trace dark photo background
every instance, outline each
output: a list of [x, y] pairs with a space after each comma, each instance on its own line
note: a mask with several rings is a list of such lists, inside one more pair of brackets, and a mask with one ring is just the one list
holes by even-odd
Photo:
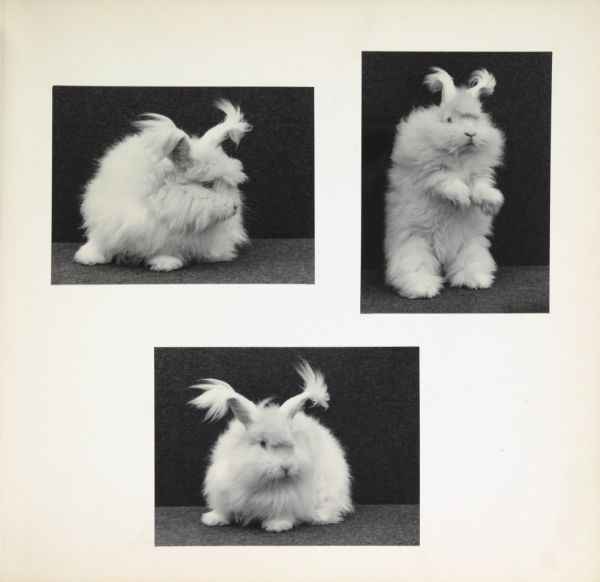
[[383, 270], [383, 243], [384, 197], [387, 186], [387, 173], [397, 123], [415, 107], [440, 103], [440, 93], [432, 94], [422, 83], [431, 66], [442, 67], [453, 77], [456, 85], [465, 84], [471, 72], [485, 67], [496, 77], [497, 85], [494, 94], [483, 99], [483, 106], [506, 137], [504, 164], [497, 172], [498, 186], [505, 196], [505, 204], [494, 222], [494, 235], [492, 239], [492, 254], [500, 266], [523, 265], [549, 265], [551, 91], [551, 53], [452, 53], [364, 52], [362, 59], [362, 268]]
[[306, 407], [306, 413], [320, 418], [333, 432], [345, 448], [353, 477], [352, 491], [355, 504], [419, 504], [419, 355], [418, 348], [156, 348], [155, 354], [155, 506], [203, 506], [202, 486], [211, 448], [220, 434], [224, 431], [231, 416], [214, 423], [203, 422], [204, 412], [189, 406], [188, 402], [201, 392], [187, 388], [207, 376], [229, 382], [235, 390], [254, 401], [273, 396], [279, 404], [299, 392], [300, 381], [293, 367], [301, 356], [324, 373], [331, 397], [329, 410]]
[[212, 105], [221, 96], [240, 106], [254, 130], [245, 136], [236, 151], [234, 144], [227, 142], [224, 147], [232, 155], [242, 161], [249, 179], [242, 187], [246, 203], [245, 223], [251, 238], [312, 238], [314, 234], [314, 130], [313, 88], [193, 87], [92, 87], [54, 86], [53, 91], [53, 115], [52, 242], [82, 242], [80, 201], [85, 185], [94, 175], [97, 161], [108, 147], [134, 131], [131, 123], [139, 115], [148, 112], [160, 113], [169, 117], [188, 134], [199, 135], [222, 120], [223, 114]]

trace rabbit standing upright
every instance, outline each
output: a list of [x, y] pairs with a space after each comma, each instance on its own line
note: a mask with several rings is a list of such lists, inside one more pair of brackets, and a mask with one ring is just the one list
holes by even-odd
[[221, 419], [230, 409], [234, 416], [225, 432], [219, 437], [214, 448], [205, 480], [204, 491], [210, 510], [201, 517], [206, 526], [226, 525], [235, 521], [244, 525], [257, 520], [265, 530], [275, 532], [288, 530], [300, 523], [319, 524], [337, 523], [352, 510], [350, 491], [350, 474], [343, 449], [331, 432], [316, 420], [302, 411], [304, 404], [309, 400], [327, 409], [329, 397], [322, 373], [313, 370], [305, 361], [296, 368], [304, 382], [303, 391], [279, 406], [264, 400], [257, 405], [234, 391], [230, 385], [218, 380], [207, 380], [193, 388], [203, 389], [204, 393], [190, 402], [195, 407], [208, 410], [206, 418], [210, 420]]
[[442, 91], [441, 105], [415, 109], [398, 124], [389, 173], [389, 186], [386, 197], [386, 228], [385, 237], [386, 281], [406, 298], [428, 298], [439, 294], [444, 282], [443, 272], [452, 287], [487, 288], [493, 284], [496, 264], [489, 250], [493, 216], [498, 212], [504, 201], [503, 195], [495, 186], [494, 169], [501, 164], [504, 141], [503, 133], [493, 125], [488, 115], [482, 111], [480, 96], [493, 93], [496, 79], [484, 69], [473, 72], [468, 87], [455, 87], [452, 77], [442, 69], [433, 68], [432, 73], [426, 76], [425, 83], [432, 91]]
[[165, 116], [151, 113], [133, 124], [142, 132], [127, 137], [110, 148], [100, 161], [97, 173], [86, 187], [81, 208], [87, 241], [75, 254], [75, 261], [88, 265], [108, 263], [113, 259], [135, 262], [145, 262], [152, 270], [167, 271], [177, 269], [192, 260], [227, 261], [236, 257], [238, 247], [248, 241], [242, 218], [242, 196], [238, 186], [247, 179], [241, 162], [228, 156], [220, 146], [227, 137], [237, 144], [243, 135], [251, 129], [240, 110], [224, 99], [215, 104], [225, 115], [225, 119], [200, 137], [190, 137]]

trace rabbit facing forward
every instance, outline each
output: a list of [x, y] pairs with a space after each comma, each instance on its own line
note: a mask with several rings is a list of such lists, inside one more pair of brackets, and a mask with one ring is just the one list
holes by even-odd
[[251, 129], [240, 110], [226, 100], [220, 100], [214, 105], [225, 114], [224, 120], [200, 137], [189, 136], [168, 118], [158, 114], [147, 114], [132, 124], [140, 131], [125, 138], [111, 147], [100, 160], [97, 172], [85, 189], [81, 208], [87, 241], [75, 254], [74, 261], [87, 265], [104, 264], [114, 260], [137, 263], [143, 262], [155, 271], [171, 271], [182, 267], [190, 261], [227, 261], [235, 258], [239, 247], [247, 242], [248, 238], [243, 223], [242, 196], [238, 186], [247, 179], [241, 162], [227, 155], [220, 145], [229, 138], [236, 144]]
[[487, 288], [493, 284], [496, 264], [489, 250], [493, 216], [500, 210], [505, 198], [495, 185], [494, 169], [502, 163], [504, 134], [494, 126], [488, 114], [483, 111], [480, 101], [481, 96], [493, 93], [496, 83], [494, 76], [484, 69], [473, 72], [467, 86], [456, 87], [451, 76], [442, 69], [434, 67], [424, 82], [432, 92], [441, 91], [441, 103], [427, 108], [417, 108], [398, 123], [388, 176], [389, 185], [386, 197], [385, 237], [386, 281], [402, 296], [409, 298], [428, 298], [436, 296], [444, 285], [444, 275], [452, 287]]
[[332, 433], [317, 420], [303, 412], [304, 404], [309, 400], [327, 409], [329, 396], [323, 375], [302, 361], [296, 369], [303, 381], [303, 391], [279, 406], [267, 400], [256, 404], [239, 394], [228, 384], [219, 380], [210, 379], [192, 387], [202, 389], [204, 393], [189, 403], [200, 409], [207, 409], [206, 420], [222, 419], [230, 409], [234, 416], [214, 446], [204, 484], [204, 492], [210, 511], [202, 515], [202, 522], [209, 527], [237, 523], [244, 525], [258, 521], [266, 531], [275, 532], [288, 530], [301, 523], [317, 525], [338, 523], [353, 510], [350, 492], [350, 472], [342, 447]]

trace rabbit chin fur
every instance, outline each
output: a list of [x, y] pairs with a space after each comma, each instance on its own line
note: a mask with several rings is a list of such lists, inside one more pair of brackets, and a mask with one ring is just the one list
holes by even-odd
[[[300, 523], [319, 524], [337, 523], [352, 510], [349, 469], [342, 448], [330, 431], [313, 418], [299, 412], [292, 420], [282, 421], [278, 406], [259, 406], [259, 417], [255, 425], [246, 429], [238, 420], [232, 420], [226, 432], [221, 435], [215, 446], [205, 481], [204, 492], [211, 511], [202, 517], [205, 525], [224, 525], [234, 521], [244, 525], [257, 520], [267, 531], [284, 531]], [[266, 449], [259, 445], [261, 439], [267, 442]]]
[[[504, 138], [481, 108], [477, 95], [465, 88], [457, 88], [441, 105], [416, 109], [398, 124], [388, 177], [389, 185], [386, 197], [386, 231], [385, 235], [386, 279], [401, 295], [410, 298], [432, 297], [438, 294], [444, 284], [443, 271], [451, 285], [473, 288], [488, 288], [493, 282], [496, 265], [489, 251], [493, 215], [498, 212], [503, 202], [503, 195], [495, 188], [494, 168], [501, 163]], [[492, 76], [485, 72], [492, 81], [490, 93], [495, 83]]]
[[188, 136], [165, 117], [149, 113], [153, 120], [134, 123], [143, 131], [127, 137], [109, 149], [99, 163], [98, 171], [85, 190], [81, 207], [87, 241], [75, 254], [75, 261], [85, 264], [107, 263], [114, 259], [130, 262], [145, 262], [154, 270], [174, 270], [193, 260], [226, 261], [235, 258], [238, 248], [248, 241], [242, 218], [242, 195], [237, 186], [246, 179], [241, 162], [228, 156], [219, 145], [227, 136], [237, 143], [243, 133], [250, 130], [241, 113], [226, 101], [216, 105], [227, 113], [225, 121], [208, 132], [201, 138]]

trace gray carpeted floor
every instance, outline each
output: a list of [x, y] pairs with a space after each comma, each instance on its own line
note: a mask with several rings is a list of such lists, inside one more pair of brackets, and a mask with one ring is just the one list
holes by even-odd
[[80, 243], [52, 243], [52, 284], [184, 284], [221, 283], [238, 284], [251, 283], [310, 284], [314, 283], [314, 239], [254, 239], [251, 245], [241, 250], [239, 257], [233, 261], [220, 263], [202, 263], [192, 264], [178, 271], [166, 272], [154, 272], [144, 266], [133, 266], [121, 264], [86, 266], [73, 262], [73, 256]]
[[490, 289], [478, 290], [445, 287], [439, 295], [431, 299], [404, 299], [389, 287], [384, 286], [383, 275], [380, 271], [362, 271], [361, 313], [547, 313], [549, 309], [549, 266], [511, 266], [499, 268], [494, 285]]
[[338, 524], [320, 526], [302, 525], [287, 532], [274, 533], [266, 532], [256, 525], [246, 527], [236, 526], [210, 527], [204, 526], [199, 519], [206, 509], [202, 507], [158, 507], [155, 511], [155, 546], [238, 545], [297, 545], [301, 546], [316, 545], [419, 545], [419, 505], [360, 505], [355, 508], [355, 513]]

